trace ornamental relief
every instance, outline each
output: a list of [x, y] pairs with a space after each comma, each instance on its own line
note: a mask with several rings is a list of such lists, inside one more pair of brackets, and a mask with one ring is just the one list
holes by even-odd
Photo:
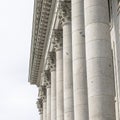
[[62, 48], [63, 42], [63, 33], [62, 29], [54, 29], [53, 32], [52, 37], [53, 35], [53, 39], [52, 43], [55, 50], [57, 50], [61, 48]]
[[60, 20], [60, 23], [63, 24], [65, 24], [63, 23], [71, 20], [71, 1], [61, 1], [59, 7], [59, 11], [58, 16]]

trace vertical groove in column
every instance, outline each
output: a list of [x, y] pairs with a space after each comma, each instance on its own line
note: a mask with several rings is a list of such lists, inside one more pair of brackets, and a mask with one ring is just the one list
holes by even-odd
[[51, 120], [51, 89], [49, 85], [47, 88], [47, 120]]
[[56, 71], [54, 70], [52, 71], [51, 72], [51, 120], [56, 120]]
[[64, 120], [64, 108], [63, 93], [63, 50], [61, 49], [57, 50], [56, 51], [56, 100], [57, 104], [56, 105], [57, 109], [56, 113], [57, 111], [57, 119], [55, 120]]
[[109, 18], [108, 7], [108, 0], [84, 0], [85, 16], [85, 25], [86, 45], [86, 49], [87, 69], [88, 89], [89, 109], [89, 120], [115, 120], [115, 103], [114, 99], [115, 95], [114, 86], [113, 69], [112, 54], [110, 36]]
[[88, 102], [87, 85], [86, 69], [86, 65], [85, 48], [85, 39], [84, 22], [84, 0], [75, 0], [77, 1], [72, 0], [72, 42], [73, 60], [73, 79], [74, 97], [74, 120], [87, 120], [89, 119], [88, 114]]

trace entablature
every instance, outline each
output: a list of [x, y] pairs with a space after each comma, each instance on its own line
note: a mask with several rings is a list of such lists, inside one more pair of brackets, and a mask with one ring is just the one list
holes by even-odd
[[46, 35], [48, 27], [48, 23], [49, 21], [51, 8], [52, 2], [54, 0], [35, 0], [34, 8], [33, 23], [32, 41], [31, 46], [31, 51], [29, 70], [29, 82], [32, 84], [37, 84], [37, 81], [39, 69], [41, 61], [43, 55], [43, 51], [45, 43]]

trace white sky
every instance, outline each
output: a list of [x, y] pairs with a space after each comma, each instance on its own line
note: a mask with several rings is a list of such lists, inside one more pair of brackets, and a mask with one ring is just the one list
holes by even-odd
[[28, 82], [28, 70], [30, 50], [31, 36], [32, 23], [33, 11], [33, 4], [34, 0], [0, 0], [0, 120], [39, 120], [39, 114], [36, 105], [37, 95], [38, 91], [36, 86], [31, 86]]

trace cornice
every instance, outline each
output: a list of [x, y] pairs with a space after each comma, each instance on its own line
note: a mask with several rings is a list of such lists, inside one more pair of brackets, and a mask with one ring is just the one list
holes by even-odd
[[46, 34], [49, 20], [49, 16], [51, 9], [52, 0], [35, 0], [34, 3], [34, 7], [33, 22], [32, 35], [31, 48], [30, 57], [29, 74], [29, 82], [32, 84], [36, 84], [37, 86], [37, 81], [38, 75], [40, 64], [42, 58], [43, 52], [45, 41]]
[[37, 82], [37, 86], [40, 86], [41, 85], [41, 81], [40, 77], [41, 79], [41, 74], [43, 71], [48, 69], [47, 67], [46, 69], [46, 65], [47, 55], [48, 57], [47, 53], [48, 53], [51, 42], [52, 37], [50, 37], [52, 32], [53, 27], [52, 29], [53, 25], [57, 22], [54, 22], [54, 20], [56, 17], [55, 18], [56, 13], [55, 9], [56, 11], [56, 4], [59, 3], [55, 0], [52, 0], [52, 2], [50, 14], [48, 23], [46, 35], [45, 40], [43, 54], [44, 57], [41, 59], [40, 64], [38, 77]]

